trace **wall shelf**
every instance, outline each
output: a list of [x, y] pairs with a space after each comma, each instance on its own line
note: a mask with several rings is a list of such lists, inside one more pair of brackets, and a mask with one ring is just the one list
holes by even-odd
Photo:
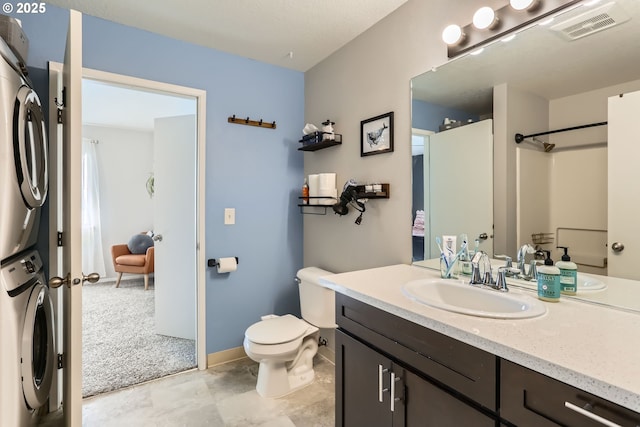
[[[365, 192], [365, 185], [360, 185], [356, 186], [357, 198], [360, 199], [388, 199], [390, 192], [390, 184], [380, 184], [382, 187], [382, 191], [378, 192]], [[327, 209], [332, 207], [335, 202], [327, 205], [323, 204], [315, 204], [299, 203], [298, 206], [300, 209], [301, 214], [326, 215]], [[335, 201], [335, 198], [331, 197], [315, 197], [309, 196], [308, 199], [330, 199]], [[298, 199], [304, 199], [301, 195]]]
[[[319, 140], [319, 139], [323, 137], [323, 132], [317, 132], [313, 134], [302, 137], [304, 138], [298, 141], [303, 144], [298, 150], [303, 151], [315, 151], [326, 148], [342, 144], [342, 134], [334, 134], [334, 139], [328, 140], [330, 139], [323, 140]], [[313, 141], [318, 140], [318, 143]]]
[[[326, 215], [327, 209], [332, 207], [336, 199], [332, 197], [310, 196], [304, 198], [313, 199], [328, 199], [333, 202], [330, 204], [317, 204], [299, 203], [298, 206], [300, 209], [301, 214]], [[298, 197], [300, 200], [304, 197]], [[305, 208], [311, 208], [306, 210]]]
[[389, 197], [390, 184], [381, 184], [382, 188], [382, 192], [365, 192], [365, 185], [360, 185], [356, 186], [357, 196], [360, 199], [388, 199]]

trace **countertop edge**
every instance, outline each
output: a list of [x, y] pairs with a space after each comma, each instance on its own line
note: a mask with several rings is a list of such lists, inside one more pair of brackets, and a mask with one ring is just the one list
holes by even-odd
[[637, 393], [599, 379], [595, 378], [584, 372], [580, 372], [546, 359], [540, 358], [519, 350], [508, 344], [484, 337], [459, 328], [450, 323], [420, 314], [371, 295], [350, 288], [332, 280], [333, 275], [321, 278], [321, 284], [335, 291], [412, 322], [488, 352], [542, 374], [598, 396], [636, 412], [640, 412], [640, 399]]

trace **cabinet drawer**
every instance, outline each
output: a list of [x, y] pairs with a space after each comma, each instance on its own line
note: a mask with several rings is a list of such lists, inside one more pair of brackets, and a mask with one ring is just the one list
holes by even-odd
[[497, 360], [496, 356], [371, 306], [341, 294], [336, 293], [336, 321], [340, 328], [360, 338], [420, 373], [430, 378], [444, 387], [462, 394], [493, 412], [497, 411], [496, 387], [497, 369]]
[[500, 394], [500, 417], [519, 426], [578, 426], [583, 427], [608, 425], [591, 419], [587, 416], [565, 406], [565, 401], [620, 426], [631, 426], [635, 427], [640, 425], [640, 414], [541, 374], [508, 361], [502, 359], [501, 363]]

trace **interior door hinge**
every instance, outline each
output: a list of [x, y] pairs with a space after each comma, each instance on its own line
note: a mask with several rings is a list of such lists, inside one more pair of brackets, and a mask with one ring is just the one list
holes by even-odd
[[63, 354], [57, 354], [57, 369], [62, 369], [64, 365], [64, 359]]
[[63, 121], [63, 111], [62, 111], [66, 105], [66, 87], [63, 87], [61, 93], [61, 98], [60, 102], [57, 96], [54, 100], [55, 104], [57, 107], [57, 123], [62, 125]]
[[58, 247], [62, 247], [63, 245], [63, 233], [61, 232], [57, 232], [57, 245]]

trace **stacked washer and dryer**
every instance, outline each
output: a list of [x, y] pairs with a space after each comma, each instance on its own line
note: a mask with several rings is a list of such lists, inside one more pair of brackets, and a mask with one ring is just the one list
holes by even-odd
[[39, 253], [33, 248], [37, 239], [41, 208], [47, 196], [48, 182], [46, 130], [40, 101], [26, 73], [26, 52], [29, 42], [15, 19], [0, 15], [0, 426], [22, 427], [35, 425], [39, 410], [46, 404], [56, 366], [54, 343], [53, 308]]

